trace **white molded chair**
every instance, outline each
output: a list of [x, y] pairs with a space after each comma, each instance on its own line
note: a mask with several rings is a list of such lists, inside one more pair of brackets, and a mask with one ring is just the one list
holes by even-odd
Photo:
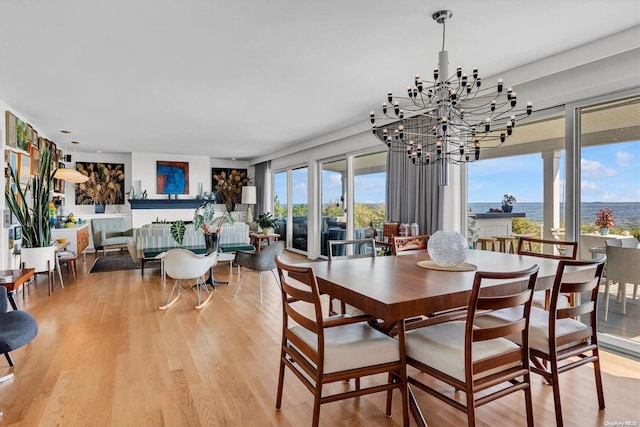
[[617, 302], [622, 304], [622, 314], [626, 314], [626, 286], [629, 282], [634, 285], [633, 295], [633, 299], [637, 299], [638, 289], [640, 282], [640, 248], [635, 247], [622, 247], [622, 240], [607, 240], [606, 253], [607, 257], [606, 270], [606, 279], [604, 300], [604, 321], [608, 321], [608, 315], [610, 286], [612, 282], [618, 283]]
[[[212, 295], [205, 281], [205, 274], [217, 264], [217, 253], [215, 252], [206, 256], [202, 256], [185, 249], [178, 248], [167, 251], [163, 258], [164, 269], [167, 275], [175, 280], [173, 287], [165, 305], [158, 308], [161, 309], [166, 309], [172, 306], [182, 294], [182, 290], [189, 289], [195, 286], [197, 294], [197, 302], [196, 309], [201, 309], [207, 304]], [[194, 284], [189, 283], [188, 287], [184, 288], [182, 284], [186, 281], [190, 281], [195, 280]], [[206, 298], [201, 295], [205, 292]], [[174, 298], [174, 293], [177, 293]]]

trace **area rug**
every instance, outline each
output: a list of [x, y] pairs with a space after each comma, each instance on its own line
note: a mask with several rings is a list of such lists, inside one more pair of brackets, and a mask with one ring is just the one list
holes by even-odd
[[132, 261], [130, 256], [112, 256], [98, 257], [91, 268], [89, 273], [94, 273], [114, 271], [131, 270], [140, 268], [140, 264], [136, 264]]

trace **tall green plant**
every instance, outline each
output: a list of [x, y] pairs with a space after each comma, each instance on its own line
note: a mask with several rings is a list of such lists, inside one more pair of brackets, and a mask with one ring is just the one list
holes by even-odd
[[16, 217], [22, 228], [22, 234], [23, 246], [31, 248], [49, 246], [51, 242], [49, 200], [52, 188], [51, 157], [50, 147], [46, 144], [41, 153], [38, 176], [34, 176], [24, 188], [20, 184], [18, 171], [9, 166], [9, 176], [6, 181], [5, 196], [8, 207]]

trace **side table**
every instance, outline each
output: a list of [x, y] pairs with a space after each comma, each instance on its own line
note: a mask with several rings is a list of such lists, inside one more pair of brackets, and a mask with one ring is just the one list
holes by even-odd
[[250, 242], [254, 245], [257, 252], [261, 252], [262, 240], [266, 240], [266, 244], [269, 245], [271, 241], [278, 241], [280, 236], [279, 234], [269, 234], [267, 235], [259, 233], [250, 233]]
[[7, 290], [8, 298], [13, 309], [18, 310], [17, 303], [15, 299], [15, 289], [22, 285], [34, 275], [34, 269], [31, 268], [27, 269], [20, 269], [4, 270], [0, 270], [0, 277], [11, 276], [11, 278], [3, 279], [4, 281], [0, 281], [0, 285], [5, 287]]

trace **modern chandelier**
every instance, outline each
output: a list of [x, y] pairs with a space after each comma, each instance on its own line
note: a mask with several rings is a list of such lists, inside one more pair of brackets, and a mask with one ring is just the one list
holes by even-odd
[[525, 109], [517, 110], [517, 93], [510, 87], [505, 89], [501, 78], [493, 87], [485, 87], [476, 67], [469, 77], [459, 65], [454, 74], [450, 75], [448, 69], [448, 53], [445, 49], [445, 23], [453, 16], [450, 10], [440, 10], [431, 17], [443, 27], [442, 49], [439, 53], [438, 67], [434, 69], [434, 81], [429, 83], [416, 74], [413, 86], [408, 88], [406, 96], [393, 96], [390, 91], [382, 108], [384, 125], [378, 127], [375, 112], [371, 111], [370, 118], [373, 128], [373, 134], [394, 152], [405, 152], [414, 165], [439, 165], [439, 185], [448, 185], [448, 164], [463, 164], [479, 160], [481, 150], [500, 147], [513, 132], [517, 121], [532, 114], [533, 109], [530, 101]]

